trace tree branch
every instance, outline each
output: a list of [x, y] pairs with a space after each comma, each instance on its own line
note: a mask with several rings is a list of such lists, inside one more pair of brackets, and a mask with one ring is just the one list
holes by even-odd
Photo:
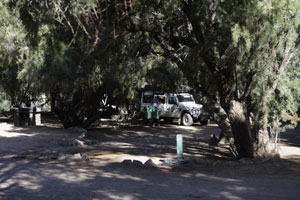
[[205, 39], [204, 40], [204, 35], [202, 34], [202, 30], [199, 23], [199, 19], [194, 15], [196, 14], [193, 9], [192, 1], [190, 0], [187, 2], [183, 0], [181, 1], [183, 6], [183, 8], [182, 9], [185, 14], [190, 22], [193, 28], [193, 32], [195, 35], [197, 39], [198, 43], [199, 46], [203, 46]]
[[252, 71], [250, 71], [247, 76], [247, 80], [246, 85], [244, 89], [244, 91], [240, 99], [240, 101], [244, 101], [249, 95], [251, 90], [250, 91], [250, 87], [253, 81], [253, 77], [255, 76], [256, 72]]
[[166, 35], [162, 30], [162, 29], [157, 26], [149, 24], [143, 22], [143, 20], [133, 16], [129, 16], [131, 17], [128, 17], [129, 21], [130, 21], [131, 25], [128, 29], [129, 31], [134, 32], [140, 32], [138, 31], [153, 33], [161, 36], [166, 37]]
[[[270, 88], [267, 92], [267, 94], [263, 97], [262, 101], [263, 107], [264, 112], [268, 110], [267, 107], [272, 95], [276, 89], [278, 84], [279, 79], [280, 81], [280, 76], [281, 76], [284, 70], [288, 65], [293, 56], [294, 56], [295, 52], [291, 51], [291, 49], [287, 49], [286, 52], [281, 64], [278, 69], [276, 78], [272, 83], [271, 87]], [[260, 125], [262, 126], [264, 131], [267, 131], [267, 127], [268, 121], [267, 114], [263, 113], [261, 113], [262, 117], [261, 118], [263, 119]], [[261, 137], [259, 134], [258, 139], [259, 141], [263, 143], [264, 143], [264, 138], [259, 138]]]
[[277, 71], [277, 77], [274, 81], [271, 87], [266, 96], [266, 100], [269, 101], [270, 98], [272, 93], [274, 93], [275, 89], [277, 88], [278, 82], [284, 70], [288, 65], [290, 61], [293, 57], [295, 54], [296, 53], [290, 50], [292, 49], [288, 49], [285, 54], [284, 58], [280, 66]]

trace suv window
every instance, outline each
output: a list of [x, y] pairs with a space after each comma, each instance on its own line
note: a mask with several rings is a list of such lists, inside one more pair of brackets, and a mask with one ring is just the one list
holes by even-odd
[[173, 97], [169, 97], [168, 102], [170, 104], [177, 104], [177, 102], [176, 97], [172, 96]]
[[143, 103], [153, 103], [153, 96], [151, 95], [144, 95], [143, 98]]
[[165, 96], [161, 95], [157, 95], [156, 97], [155, 95], [155, 102], [161, 104], [165, 104]]
[[192, 96], [190, 95], [183, 95], [185, 96], [181, 95], [177, 95], [178, 101], [181, 102], [194, 102], [194, 100]]

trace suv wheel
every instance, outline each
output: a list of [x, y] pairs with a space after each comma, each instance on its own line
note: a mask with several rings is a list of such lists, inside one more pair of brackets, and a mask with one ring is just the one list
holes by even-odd
[[193, 124], [193, 120], [192, 116], [188, 113], [185, 113], [182, 117], [182, 124], [185, 126], [191, 126]]

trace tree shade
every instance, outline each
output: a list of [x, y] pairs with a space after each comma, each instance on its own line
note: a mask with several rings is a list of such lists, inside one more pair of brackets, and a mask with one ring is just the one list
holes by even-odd
[[[201, 101], [206, 104], [224, 134], [228, 137], [233, 136], [236, 155], [240, 157], [251, 157], [258, 152], [263, 156], [266, 152], [265, 147], [269, 141], [267, 130], [269, 126], [275, 127], [274, 123], [286, 124], [296, 113], [299, 103], [300, 69], [298, 65], [299, 55], [299, 31], [300, 15], [298, 10], [300, 2], [295, 0], [270, 0], [239, 1], [205, 0], [200, 2], [195, 0], [148, 1], [144, 0], [111, 0], [81, 1], [53, 0], [49, 1], [27, 0], [20, 1], [10, 0], [1, 4], [1, 9], [6, 9], [9, 5], [11, 13], [16, 13], [24, 26], [14, 26], [20, 35], [26, 32], [26, 37], [20, 37], [22, 42], [16, 43], [20, 50], [14, 55], [20, 62], [12, 63], [15, 67], [3, 63], [0, 80], [5, 85], [5, 70], [14, 71], [14, 76], [6, 76], [19, 83], [28, 84], [33, 97], [35, 91], [47, 93], [51, 101], [53, 111], [57, 113], [65, 127], [76, 126], [88, 127], [94, 120], [118, 112], [115, 108], [124, 107], [129, 108], [134, 98], [135, 88], [151, 84], [174, 90], [182, 85], [187, 84], [194, 89]], [[2, 61], [10, 55], [10, 50], [2, 51]], [[0, 36], [8, 41], [9, 36]], [[22, 87], [17, 84], [15, 91]]]

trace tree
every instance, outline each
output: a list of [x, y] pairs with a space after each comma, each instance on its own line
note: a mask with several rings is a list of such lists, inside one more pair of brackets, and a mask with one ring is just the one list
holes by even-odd
[[[208, 95], [211, 101], [215, 102], [226, 112], [235, 142], [236, 149], [240, 157], [252, 157], [253, 153], [252, 149], [249, 118], [248, 114], [252, 113], [259, 122], [264, 122], [258, 125], [258, 138], [253, 138], [258, 140], [258, 145], [262, 152], [268, 140], [267, 133], [268, 118], [271, 107], [269, 103], [277, 87], [278, 82], [281, 78], [283, 72], [289, 65], [290, 61], [296, 53], [296, 40], [298, 35], [299, 15], [296, 9], [297, 7], [294, 3], [283, 1], [278, 1], [274, 2], [270, 1], [231, 1], [231, 3], [214, 1], [207, 1], [207, 4], [201, 5], [197, 4], [196, 1], [183, 1], [183, 9], [193, 27], [194, 35], [198, 43], [198, 47], [194, 48], [188, 63], [189, 66], [193, 65], [198, 73], [196, 78], [190, 78], [197, 84], [201, 86], [204, 93]], [[259, 87], [261, 83], [265, 86], [260, 94], [263, 99], [255, 99], [252, 91]], [[263, 104], [258, 106], [258, 110], [251, 110], [251, 106], [259, 104], [260, 101]], [[208, 13], [203, 15], [198, 13]]]
[[[21, 72], [29, 61], [30, 57], [28, 53], [28, 48], [27, 43], [25, 37], [24, 28], [21, 22], [18, 17], [18, 12], [11, 10], [11, 14], [8, 9], [7, 1], [2, 1], [0, 5], [1, 14], [0, 19], [1, 22], [0, 29], [0, 86], [4, 96], [6, 97], [5, 100], [6, 110], [11, 106], [19, 106], [24, 105], [29, 106], [38, 94], [34, 87], [32, 83], [22, 79], [19, 76], [19, 72]], [[9, 105], [6, 101], [10, 100]]]
[[[297, 94], [293, 94], [293, 98], [286, 98], [292, 88], [288, 87], [284, 81], [297, 85], [297, 76], [292, 76], [289, 68], [299, 71], [292, 63], [298, 56], [297, 51], [299, 40], [299, 12], [297, 12], [300, 2], [295, 0], [285, 1], [250, 0], [242, 1], [205, 0], [200, 2], [195, 0], [148, 1], [144, 0], [126, 1], [127, 0], [63, 1], [56, 0], [41, 2], [36, 0], [18, 1], [10, 0], [19, 10], [33, 48], [39, 49], [35, 55], [43, 58], [41, 64], [37, 64], [35, 70], [27, 70], [35, 73], [23, 73], [29, 77], [40, 77], [41, 86], [51, 95], [53, 109], [59, 116], [65, 127], [77, 125], [85, 127], [108, 111], [111, 105], [123, 106], [133, 94], [134, 86], [161, 79], [166, 86], [174, 83], [171, 87], [176, 88], [179, 84], [186, 83], [197, 90], [210, 106], [223, 133], [232, 134], [238, 157], [253, 157], [254, 150], [263, 152], [268, 140], [267, 127], [276, 117], [293, 114], [292, 110], [297, 106]], [[278, 109], [287, 100], [293, 106], [280, 113]], [[258, 145], [257, 149], [253, 149], [253, 139]]]
[[[107, 5], [103, 0], [97, 3], [90, 1], [54, 1], [43, 2], [32, 0], [26, 1], [11, 1], [11, 6], [17, 8], [20, 12], [20, 17], [27, 31], [27, 37], [31, 43], [31, 54], [34, 61], [39, 61], [25, 67], [28, 69], [19, 75], [25, 80], [30, 80], [39, 84], [40, 89], [46, 92], [50, 97], [53, 111], [57, 114], [65, 128], [73, 126], [80, 126], [86, 128], [96, 120], [102, 117], [107, 117], [119, 111], [112, 106], [119, 107], [129, 105], [128, 101], [133, 99], [135, 87], [142, 84], [145, 71], [141, 64], [142, 55], [138, 47], [140, 46], [139, 41], [143, 39], [143, 34], [127, 34], [121, 37], [116, 37], [116, 33], [117, 25], [115, 17], [115, 10], [111, 11], [109, 10], [115, 6], [109, 1]], [[140, 55], [140, 59], [136, 54]]]
[[4, 89], [0, 88], [0, 113], [4, 113], [9, 111], [10, 105], [10, 104], [9, 100], [7, 96], [3, 90]]
[[[267, 128], [272, 107], [270, 104], [271, 100], [278, 101], [273, 97], [284, 71], [290, 66], [290, 61], [296, 56], [299, 21], [298, 2], [294, 1], [211, 1], [175, 0], [170, 2], [160, 1], [151, 2], [137, 1], [135, 7], [144, 12], [128, 17], [131, 24], [127, 29], [131, 31], [142, 31], [150, 33], [165, 57], [173, 53], [171, 60], [179, 66], [185, 74], [191, 86], [197, 87], [208, 100], [220, 117], [217, 120], [224, 132], [232, 132], [235, 142], [236, 149], [239, 157], [253, 157], [252, 139], [257, 140], [259, 151], [264, 151], [268, 138]], [[260, 88], [262, 83], [265, 87], [258, 92], [261, 98], [257, 98], [255, 91]], [[251, 135], [250, 125], [257, 128], [258, 132]], [[250, 124], [250, 118], [253, 114], [258, 123]]]

